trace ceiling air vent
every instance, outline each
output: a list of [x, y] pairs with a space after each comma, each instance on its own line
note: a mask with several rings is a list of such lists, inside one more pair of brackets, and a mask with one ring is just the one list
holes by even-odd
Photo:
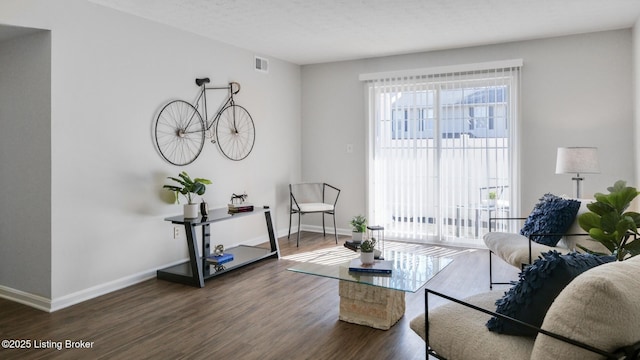
[[267, 59], [261, 57], [255, 56], [255, 70], [261, 72], [268, 73], [269, 64]]

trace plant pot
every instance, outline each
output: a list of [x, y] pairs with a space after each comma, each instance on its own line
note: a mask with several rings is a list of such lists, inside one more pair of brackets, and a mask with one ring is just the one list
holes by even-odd
[[360, 258], [363, 265], [367, 265], [375, 263], [374, 262], [374, 252], [361, 252]]
[[199, 205], [197, 204], [186, 204], [183, 206], [184, 210], [184, 218], [197, 218], [198, 216]]
[[352, 232], [352, 238], [354, 242], [361, 242], [363, 239], [363, 232]]

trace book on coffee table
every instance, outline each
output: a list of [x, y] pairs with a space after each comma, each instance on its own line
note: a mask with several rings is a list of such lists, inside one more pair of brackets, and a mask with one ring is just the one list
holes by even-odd
[[356, 258], [351, 261], [349, 265], [349, 271], [366, 273], [383, 274], [392, 274], [392, 262], [387, 260], [375, 260], [373, 264], [367, 265], [363, 265], [360, 258]]

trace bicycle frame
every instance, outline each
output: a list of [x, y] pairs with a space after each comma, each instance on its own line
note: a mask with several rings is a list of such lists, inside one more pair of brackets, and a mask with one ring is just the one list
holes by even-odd
[[[201, 85], [201, 89], [199, 94], [197, 98], [194, 102], [194, 106], [197, 110], [202, 103], [202, 112], [203, 118], [205, 122], [205, 128], [208, 132], [220, 116], [221, 112], [227, 107], [234, 104], [233, 94], [234, 96], [233, 88], [233, 84], [238, 84], [233, 82], [228, 85], [230, 86], [222, 87], [206, 87], [206, 84]], [[206, 92], [208, 90], [229, 90], [229, 95], [224, 103], [219, 107], [217, 112], [215, 116], [209, 118], [208, 114]], [[239, 92], [239, 87], [238, 89], [235, 93]]]

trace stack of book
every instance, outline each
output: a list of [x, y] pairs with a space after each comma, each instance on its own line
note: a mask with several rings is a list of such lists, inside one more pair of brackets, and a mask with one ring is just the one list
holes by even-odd
[[360, 249], [361, 243], [360, 241], [347, 240], [346, 242], [345, 240], [344, 247], [354, 251], [358, 251]]
[[224, 253], [226, 254], [218, 255], [211, 255], [207, 257], [207, 261], [214, 264], [220, 265], [231, 261], [234, 259], [234, 255], [231, 253]]
[[376, 260], [373, 264], [363, 265], [360, 258], [356, 258], [351, 261], [349, 265], [349, 271], [364, 273], [377, 274], [391, 274], [393, 266], [391, 261], [381, 260]]
[[229, 213], [250, 212], [254, 210], [254, 206], [252, 204], [246, 203], [242, 203], [240, 204], [228, 204], [228, 209]]

